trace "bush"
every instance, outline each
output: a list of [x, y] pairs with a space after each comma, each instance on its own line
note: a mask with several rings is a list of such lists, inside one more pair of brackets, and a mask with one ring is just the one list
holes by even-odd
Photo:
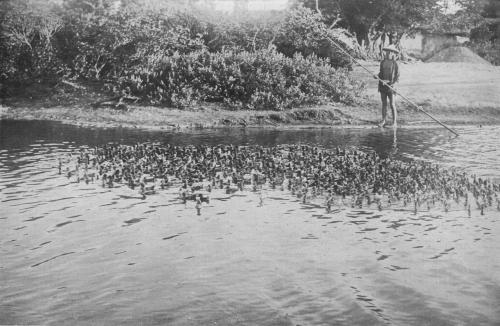
[[6, 10], [2, 11], [1, 20], [0, 52], [1, 56], [0, 65], [0, 80], [7, 80], [12, 84], [21, 84], [28, 81], [45, 81], [55, 79], [62, 65], [57, 56], [53, 40], [53, 35], [62, 27], [62, 21], [56, 15], [51, 12], [28, 6], [28, 3], [22, 1], [18, 3], [9, 3]]
[[229, 107], [255, 109], [283, 109], [301, 105], [336, 101], [352, 103], [363, 87], [351, 80], [345, 70], [332, 68], [349, 66], [350, 61], [326, 40], [328, 36], [346, 46], [350, 38], [342, 29], [328, 30], [318, 15], [307, 9], [301, 8], [270, 19], [245, 18], [238, 21], [220, 20], [203, 14], [173, 11], [168, 6], [142, 7], [140, 2], [128, 1], [121, 7], [117, 7], [118, 2], [111, 0], [91, 0], [84, 2], [73, 0], [62, 0], [63, 6], [42, 11], [29, 5], [32, 0], [9, 0], [7, 10], [0, 10], [2, 29], [0, 34], [1, 80], [11, 83], [17, 78], [19, 83], [37, 81], [41, 78], [63, 78], [102, 82], [117, 95], [137, 95], [146, 102], [179, 107], [185, 107], [199, 101], [225, 102]]
[[176, 53], [187, 53], [198, 50], [204, 47], [203, 42], [200, 35], [191, 36], [189, 28], [178, 23], [176, 16], [165, 12], [156, 12], [134, 7], [126, 7], [119, 10], [99, 10], [87, 12], [73, 11], [66, 15], [66, 29], [57, 36], [61, 37], [60, 44], [73, 44], [74, 49], [65, 48], [67, 53], [76, 53], [71, 59], [73, 76], [90, 80], [113, 80], [127, 73], [129, 68], [146, 57], [154, 58], [156, 54], [169, 55]]
[[500, 41], [498, 40], [491, 41], [487, 40], [479, 40], [468, 43], [468, 46], [475, 52], [483, 58], [488, 61], [495, 65], [500, 65]]
[[[355, 57], [359, 57], [359, 47], [353, 37], [345, 30], [341, 28], [330, 29], [323, 21], [323, 17], [318, 13], [303, 7], [299, 7], [289, 12], [282, 22], [275, 42], [278, 50], [288, 56], [292, 56], [298, 52], [305, 56], [312, 54], [327, 59], [330, 64], [335, 67], [344, 67], [351, 68], [352, 64], [350, 58], [337, 46], [342, 46], [343, 49]], [[331, 42], [330, 39], [336, 43]]]
[[210, 52], [217, 52], [226, 49], [238, 49], [248, 51], [253, 51], [267, 48], [272, 45], [277, 35], [283, 14], [270, 13], [268, 14], [259, 13], [259, 16], [249, 14], [245, 16], [236, 15], [229, 17], [214, 13], [210, 13], [197, 13], [193, 16], [193, 20], [200, 20], [204, 22], [203, 37], [206, 45]]
[[292, 58], [287, 57], [273, 49], [266, 49], [253, 52], [225, 50], [214, 54], [204, 50], [182, 55], [177, 53], [172, 56], [155, 57], [138, 66], [127, 76], [122, 78], [118, 88], [147, 99], [154, 103], [163, 103], [181, 108], [197, 101], [209, 101], [224, 102], [232, 107], [254, 109], [275, 109], [280, 110], [306, 104], [315, 104], [336, 101], [352, 103], [359, 94], [363, 86], [350, 79], [345, 70], [335, 70], [323, 59], [312, 56], [307, 57], [297, 54]]
[[303, 7], [299, 7], [293, 10], [278, 14], [267, 15], [260, 13], [258, 17], [250, 14], [243, 17], [237, 16], [230, 18], [208, 12], [187, 14], [180, 15], [184, 25], [189, 25], [191, 29], [203, 34], [203, 39], [210, 52], [216, 52], [226, 49], [236, 49], [248, 51], [253, 51], [265, 49], [275, 45], [277, 50], [290, 58], [297, 52], [305, 56], [313, 54], [326, 59], [333, 67], [350, 67], [351, 60], [328, 39], [330, 38], [356, 57], [361, 55], [359, 46], [352, 35], [342, 28], [335, 28], [331, 29], [324, 23], [321, 15], [309, 9]]

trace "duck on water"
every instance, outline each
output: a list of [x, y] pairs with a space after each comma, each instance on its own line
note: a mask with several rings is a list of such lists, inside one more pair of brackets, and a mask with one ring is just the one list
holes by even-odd
[[[419, 161], [405, 162], [388, 158], [383, 159], [375, 153], [368, 153], [355, 149], [340, 149], [331, 150], [305, 145], [281, 145], [272, 147], [223, 145], [209, 146], [181, 146], [150, 144], [106, 145], [89, 149], [82, 148], [77, 155], [65, 160], [59, 159], [58, 169], [61, 175], [62, 163], [67, 163], [66, 174], [68, 178], [75, 176], [77, 181], [83, 180], [88, 183], [101, 178], [103, 187], [113, 187], [115, 182], [125, 184], [132, 189], [139, 187], [142, 198], [155, 193], [157, 188], [166, 189], [173, 186], [180, 186], [179, 194], [183, 201], [195, 200], [198, 212], [202, 202], [209, 203], [209, 195], [213, 188], [225, 189], [226, 194], [242, 191], [249, 185], [254, 192], [265, 188], [287, 190], [305, 202], [321, 198], [328, 213], [334, 205], [348, 205], [352, 207], [369, 207], [374, 204], [380, 209], [398, 204], [405, 207], [413, 203], [413, 211], [441, 207], [446, 212], [450, 210], [452, 204], [470, 212], [475, 205], [482, 215], [486, 208], [494, 206], [500, 211], [499, 185], [487, 180], [455, 170], [446, 170], [434, 164]], [[69, 168], [74, 163], [74, 169]]]

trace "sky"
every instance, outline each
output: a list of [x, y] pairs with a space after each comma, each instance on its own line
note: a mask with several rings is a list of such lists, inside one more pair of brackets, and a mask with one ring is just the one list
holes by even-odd
[[250, 0], [248, 5], [248, 9], [251, 10], [281, 10], [285, 9], [288, 3], [288, 0]]
[[[248, 10], [252, 11], [267, 10], [267, 11], [272, 10], [281, 10], [285, 9], [288, 3], [288, 0], [248, 0]], [[215, 0], [214, 2], [216, 10], [227, 12], [231, 12], [235, 10], [236, 6], [234, 1], [230, 0]]]
[[459, 10], [460, 8], [460, 6], [456, 4], [455, 0], [442, 0], [440, 1], [444, 9], [444, 13], [447, 14], [452, 14]]
[[[289, 0], [248, 0], [248, 10], [253, 11], [259, 11], [282, 10], [286, 9]], [[241, 1], [243, 0], [213, 0], [215, 6], [215, 10], [226, 12], [233, 12], [236, 8], [235, 2]], [[443, 6], [444, 10], [446, 14], [452, 14], [459, 10], [460, 6], [456, 4], [455, 0], [441, 0], [440, 2]], [[327, 0], [321, 0], [324, 1], [329, 1]]]

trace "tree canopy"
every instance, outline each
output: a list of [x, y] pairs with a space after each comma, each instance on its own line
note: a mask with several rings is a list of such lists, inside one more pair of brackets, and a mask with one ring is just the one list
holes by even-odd
[[404, 0], [301, 0], [300, 3], [309, 8], [319, 10], [327, 22], [343, 27], [355, 34], [359, 43], [367, 45], [379, 37], [388, 37], [391, 43], [397, 43], [402, 35], [414, 32], [418, 28], [426, 28], [430, 30], [446, 32], [455, 31], [469, 31], [482, 23], [484, 19], [486, 6], [492, 6], [493, 1], [498, 4], [498, 0], [455, 0], [455, 4], [460, 9], [450, 15], [443, 10], [447, 2], [440, 0], [414, 0], [410, 1]]

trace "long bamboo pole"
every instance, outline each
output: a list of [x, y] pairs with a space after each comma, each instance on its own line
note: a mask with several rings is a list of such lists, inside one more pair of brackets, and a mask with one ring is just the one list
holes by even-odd
[[336, 46], [343, 52], [348, 56], [357, 64], [385, 85], [391, 89], [394, 93], [399, 94], [402, 98], [422, 112], [428, 116], [436, 122], [457, 136], [459, 136], [459, 134], [455, 131], [444, 124], [427, 112], [421, 107], [412, 101], [402, 94], [398, 92], [390, 85], [383, 80], [378, 77], [379, 76], [375, 74], [367, 68], [364, 66], [344, 49], [336, 42], [332, 39], [329, 37], [327, 37], [328, 40]]

